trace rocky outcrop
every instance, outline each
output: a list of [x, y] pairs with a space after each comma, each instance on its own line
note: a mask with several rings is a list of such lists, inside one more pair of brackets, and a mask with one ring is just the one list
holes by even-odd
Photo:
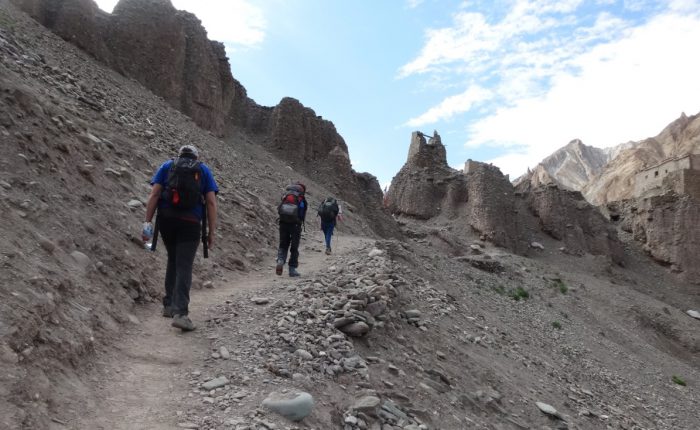
[[367, 202], [367, 190], [371, 194], [380, 184], [370, 184], [372, 176], [358, 177], [352, 168], [347, 146], [331, 121], [325, 120], [293, 98], [285, 98], [275, 107], [260, 106], [248, 97], [245, 88], [233, 78], [223, 44], [209, 40], [202, 24], [193, 14], [177, 10], [169, 0], [120, 0], [111, 15], [99, 10], [92, 0], [11, 0], [39, 22], [125, 76], [135, 79], [171, 105], [193, 119], [196, 124], [218, 136], [231, 135], [238, 129], [247, 134], [256, 136], [255, 141], [264, 145], [277, 156], [289, 162], [294, 169], [326, 185], [342, 199], [350, 202], [361, 212], [380, 223], [372, 227], [385, 232], [398, 230], [389, 226], [390, 218], [382, 212], [382, 198], [374, 195], [375, 201]]
[[387, 195], [387, 203], [391, 212], [425, 220], [432, 218], [444, 212], [448, 212], [450, 217], [457, 217], [457, 208], [467, 201], [467, 193], [464, 176], [459, 172], [449, 167], [446, 160], [446, 151], [437, 132], [427, 143], [425, 136], [419, 132], [413, 132], [407, 162], [393, 179]]
[[100, 10], [92, 0], [12, 0], [38, 21], [65, 39], [75, 44], [124, 75], [135, 79], [164, 99], [171, 105], [189, 116], [200, 126], [218, 135], [224, 134], [233, 99], [237, 94], [235, 85], [222, 43], [209, 41], [200, 21], [193, 14], [176, 10], [169, 0], [121, 0], [110, 15]]
[[121, 0], [114, 9], [102, 34], [111, 56], [107, 62], [124, 75], [136, 78], [142, 84], [193, 119], [198, 125], [222, 136], [234, 94], [233, 78], [223, 44], [210, 41], [199, 19], [191, 13], [176, 10], [169, 0]]
[[697, 221], [700, 217], [700, 203], [687, 196], [681, 196], [674, 194], [667, 194], [646, 199], [625, 201], [610, 205], [611, 218], [619, 220], [622, 229], [632, 233], [637, 241], [641, 242], [647, 253], [659, 263], [667, 267], [685, 281], [693, 283], [700, 283], [700, 269], [697, 256], [700, 255], [700, 231], [697, 227]]
[[271, 112], [267, 131], [269, 135], [268, 144], [273, 152], [278, 154], [292, 163], [293, 167], [304, 167], [308, 170], [313, 169], [328, 169], [328, 173], [334, 172], [340, 182], [346, 183], [352, 172], [347, 146], [343, 138], [337, 132], [333, 123], [316, 115], [313, 110], [302, 105], [298, 100], [288, 97], [283, 99]]
[[609, 256], [616, 263], [623, 263], [623, 251], [615, 231], [603, 215], [583, 199], [581, 193], [565, 190], [553, 184], [535, 187], [528, 181], [522, 182], [516, 189], [498, 168], [490, 164], [467, 160], [464, 171], [456, 171], [447, 165], [444, 147], [437, 133], [428, 142], [420, 132], [413, 132], [407, 162], [393, 179], [387, 197], [389, 210], [398, 216], [448, 225], [454, 235], [465, 230], [478, 233], [481, 238], [517, 253], [526, 253], [532, 231], [541, 231], [562, 242], [564, 251], [578, 256], [586, 253]]
[[535, 188], [528, 193], [526, 199], [529, 209], [539, 218], [542, 230], [554, 238], [563, 242], [567, 253], [581, 255], [587, 253], [595, 255], [609, 255], [614, 263], [624, 264], [624, 250], [615, 230], [604, 216], [594, 207], [588, 203], [580, 192], [561, 189], [554, 185]]

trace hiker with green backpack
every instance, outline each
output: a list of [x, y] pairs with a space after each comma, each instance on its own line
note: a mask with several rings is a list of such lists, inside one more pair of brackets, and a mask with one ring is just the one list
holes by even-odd
[[[188, 316], [189, 295], [192, 281], [192, 269], [201, 234], [205, 258], [213, 245], [217, 216], [216, 194], [219, 190], [211, 171], [205, 164], [198, 160], [198, 150], [192, 145], [186, 145], [180, 148], [177, 157], [162, 164], [151, 180], [152, 189], [146, 207], [146, 214], [142, 237], [144, 241], [153, 240], [150, 250], [155, 250], [158, 234], [162, 235], [168, 256], [165, 280], [165, 295], [163, 299], [163, 316], [174, 318], [171, 325], [184, 331], [190, 331], [196, 328]], [[155, 229], [151, 223], [157, 210]]]
[[342, 220], [342, 208], [334, 197], [327, 197], [320, 205], [317, 212], [318, 215], [321, 219], [321, 230], [323, 231], [325, 238], [326, 252], [325, 250], [326, 255], [331, 255], [331, 240], [337, 220]]

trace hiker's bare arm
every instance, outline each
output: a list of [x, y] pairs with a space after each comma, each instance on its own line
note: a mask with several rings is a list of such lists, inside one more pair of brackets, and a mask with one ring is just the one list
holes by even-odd
[[217, 217], [217, 207], [216, 194], [212, 191], [207, 193], [205, 198], [207, 207], [207, 218], [209, 231], [208, 232], [208, 244], [209, 248], [212, 248], [214, 241], [216, 227]]
[[153, 186], [146, 205], [146, 211], [145, 222], [151, 222], [153, 217], [163, 188], [161, 184], [154, 184]]

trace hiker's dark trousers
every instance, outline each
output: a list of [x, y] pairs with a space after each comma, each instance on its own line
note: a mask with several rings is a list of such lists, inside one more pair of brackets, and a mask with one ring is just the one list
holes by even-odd
[[335, 220], [327, 221], [323, 221], [322, 219], [321, 224], [321, 230], [323, 231], [325, 239], [326, 248], [329, 249], [331, 248], [331, 240], [333, 233], [335, 225]]
[[193, 264], [200, 238], [200, 223], [169, 217], [158, 217], [158, 227], [167, 251], [168, 257], [165, 281], [165, 294], [163, 301], [163, 306], [171, 306], [175, 315], [187, 315], [191, 289]]
[[290, 253], [289, 266], [294, 268], [298, 267], [299, 246], [301, 234], [301, 224], [280, 222], [279, 225], [280, 240], [278, 254], [278, 260], [286, 261], [288, 252]]

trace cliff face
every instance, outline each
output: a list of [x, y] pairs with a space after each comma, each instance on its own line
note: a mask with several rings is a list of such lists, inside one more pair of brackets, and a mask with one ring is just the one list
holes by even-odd
[[[332, 122], [325, 120], [293, 98], [285, 98], [275, 107], [260, 106], [248, 97], [245, 88], [233, 78], [223, 44], [209, 40], [201, 22], [193, 14], [175, 9], [170, 0], [120, 0], [111, 15], [101, 11], [92, 0], [10, 0], [40, 23], [125, 76], [135, 79], [175, 108], [192, 118], [196, 124], [220, 137], [233, 134], [234, 130], [241, 130], [282, 159], [287, 160], [294, 169], [328, 185], [341, 199], [351, 202], [358, 210], [381, 223], [376, 229], [397, 232], [389, 226], [390, 220], [382, 211], [382, 197], [374, 195], [375, 188], [380, 188], [371, 175], [362, 176], [353, 171], [346, 143], [336, 130]], [[368, 203], [368, 195], [375, 200]], [[372, 209], [381, 212], [371, 214]]]
[[[387, 195], [388, 206], [392, 212], [399, 213], [425, 220], [436, 216], [444, 210], [450, 211], [461, 203], [466, 201], [466, 192], [462, 175], [448, 166], [446, 159], [446, 152], [437, 133], [433, 137], [429, 144], [423, 134], [419, 132], [413, 132], [407, 162], [393, 179]], [[459, 193], [460, 188], [465, 191]]]
[[193, 14], [176, 10], [169, 0], [121, 0], [116, 6], [112, 14], [103, 13], [92, 0], [12, 0], [20, 7], [42, 24], [124, 75], [137, 80], [156, 94], [162, 97], [172, 106], [191, 117], [198, 125], [218, 135], [223, 135], [226, 128], [226, 123], [236, 91], [223, 45], [217, 42], [209, 41], [200, 21]]
[[567, 252], [577, 255], [588, 253], [595, 255], [610, 255], [613, 261], [620, 264], [624, 262], [624, 250], [618, 238], [617, 233], [605, 217], [585, 200], [580, 192], [561, 189], [555, 186], [537, 187], [527, 194], [526, 200], [529, 208], [540, 220], [541, 228], [551, 236], [563, 242]]
[[700, 255], [700, 231], [697, 227], [697, 221], [700, 217], [700, 202], [694, 200], [688, 196], [680, 196], [673, 193], [640, 200], [630, 200], [607, 205], [613, 218], [619, 221], [622, 229], [633, 234], [635, 239], [641, 242], [646, 252], [659, 263], [667, 267], [685, 281], [696, 284], [700, 283], [700, 266], [698, 266], [698, 255]]

